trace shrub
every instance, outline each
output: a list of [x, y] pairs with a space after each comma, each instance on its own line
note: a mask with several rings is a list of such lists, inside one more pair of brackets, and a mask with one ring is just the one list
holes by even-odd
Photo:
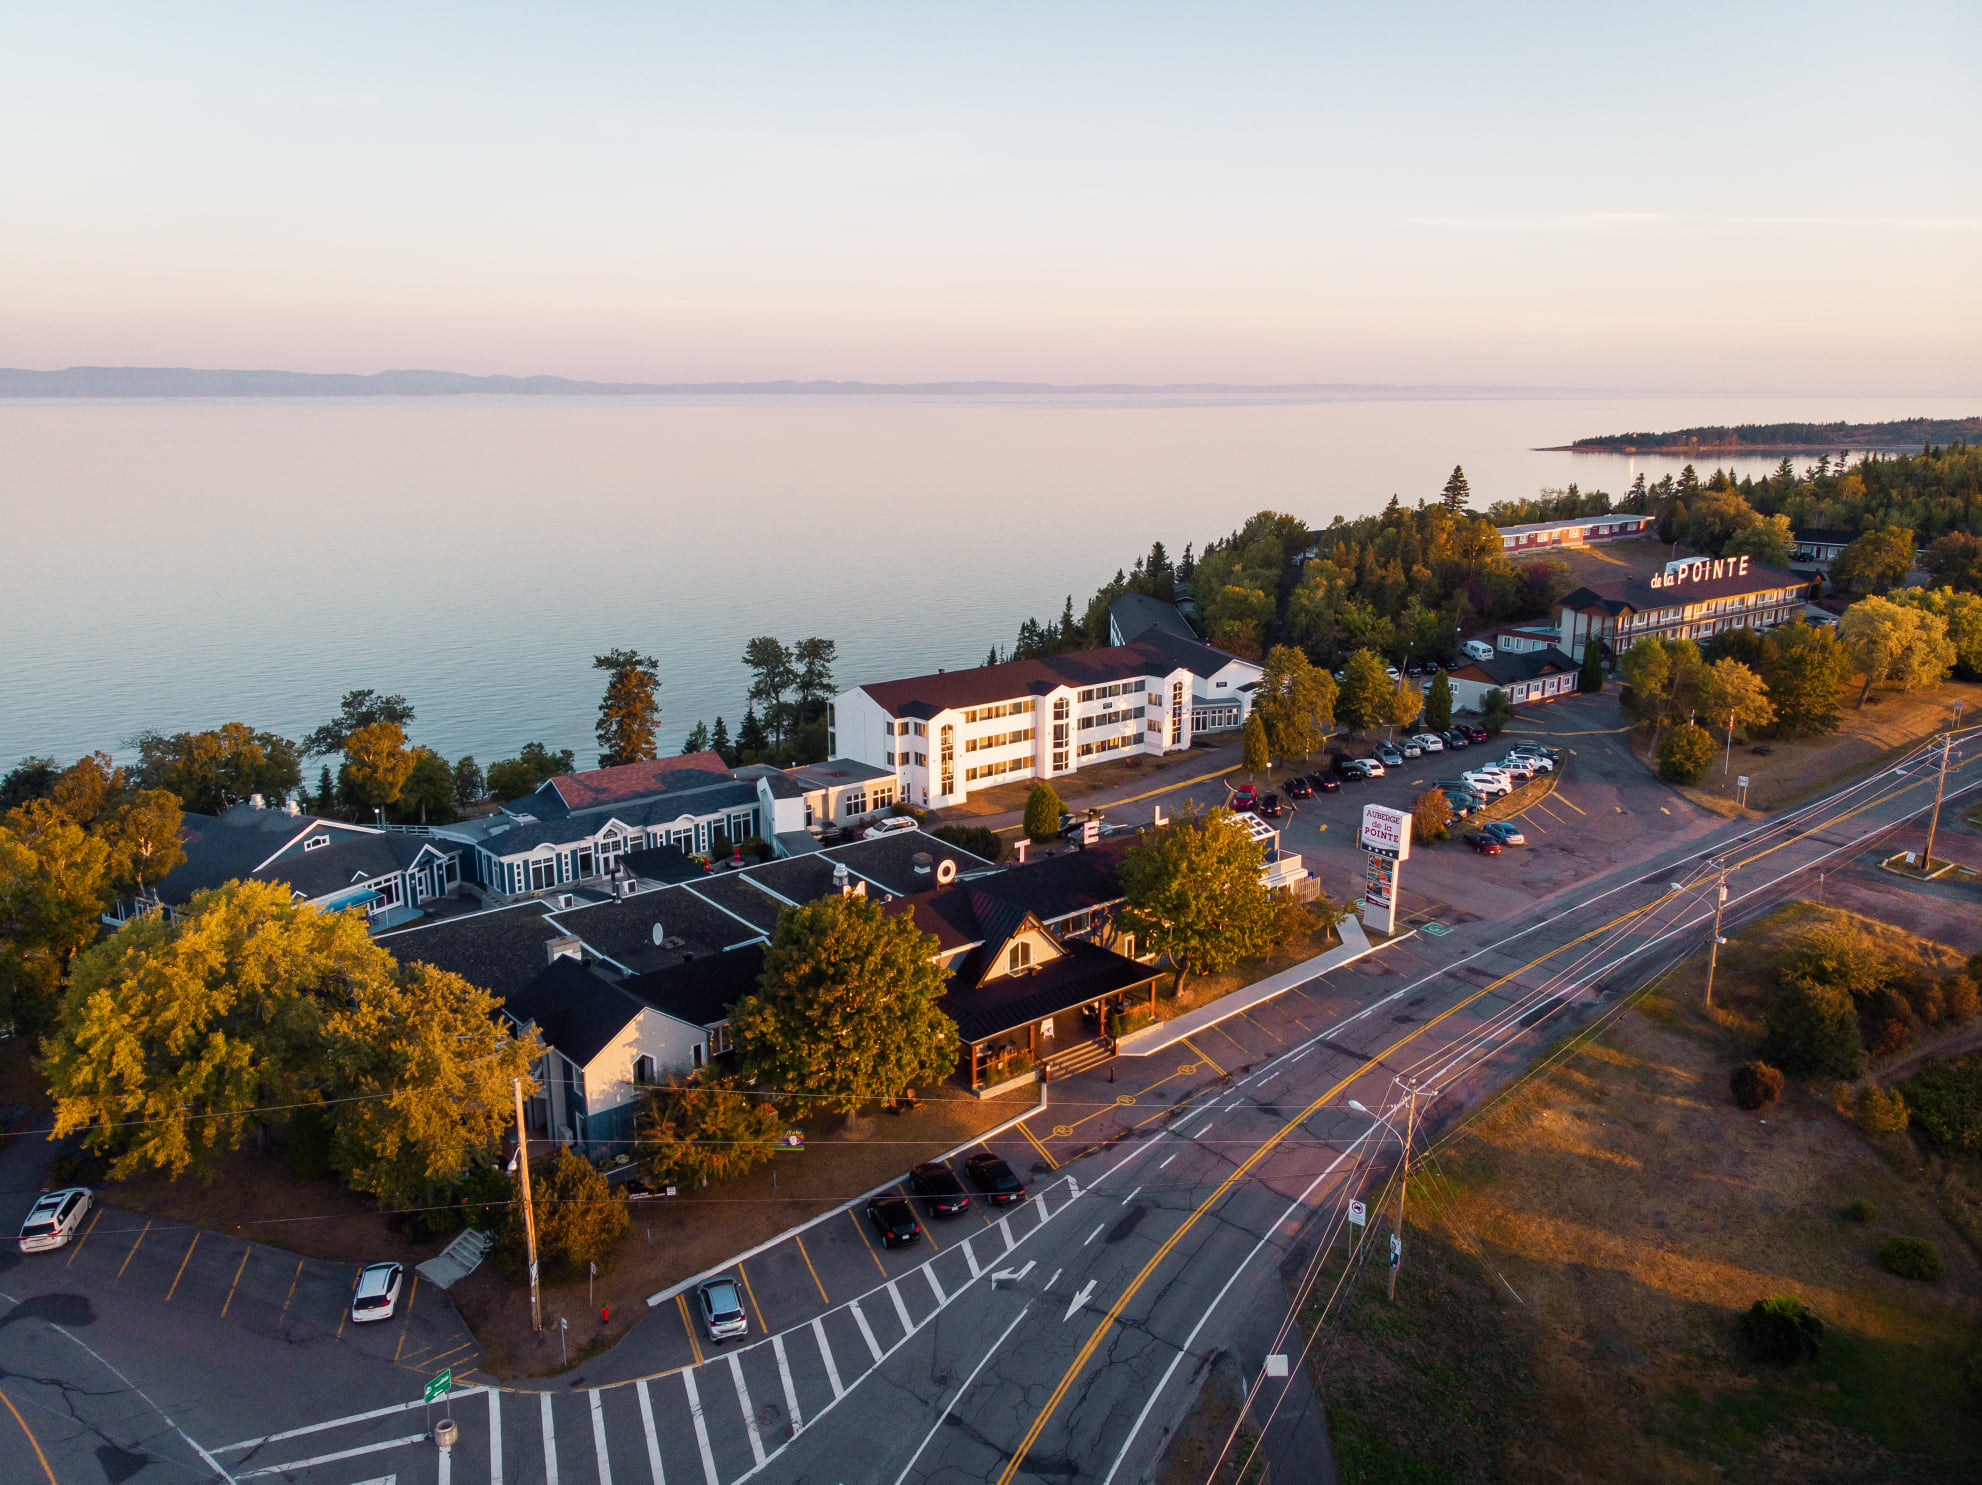
[[334, 1170], [332, 1157], [333, 1133], [330, 1121], [324, 1109], [316, 1105], [306, 1105], [293, 1111], [289, 1125], [288, 1162], [293, 1174], [308, 1179], [328, 1178]]
[[1744, 1110], [1757, 1111], [1773, 1107], [1779, 1099], [1784, 1083], [1783, 1073], [1759, 1059], [1744, 1063], [1735, 1069], [1731, 1078], [1732, 1092], [1737, 1105]]
[[1505, 690], [1498, 688], [1488, 689], [1482, 698], [1479, 725], [1492, 736], [1498, 736], [1513, 718], [1514, 711], [1511, 699]]
[[1857, 1223], [1868, 1223], [1876, 1219], [1879, 1210], [1874, 1203], [1864, 1198], [1855, 1198], [1842, 1208], [1842, 1214], [1847, 1220]]
[[1671, 728], [1660, 741], [1657, 751], [1658, 775], [1665, 781], [1682, 785], [1695, 785], [1704, 777], [1713, 759], [1715, 749], [1712, 737], [1703, 729], [1691, 724]]
[[500, 1234], [509, 1217], [509, 1205], [515, 1201], [516, 1183], [502, 1168], [492, 1165], [476, 1165], [462, 1182], [458, 1195], [466, 1224], [486, 1233]]
[[1866, 1133], [1890, 1133], [1905, 1129], [1909, 1120], [1909, 1111], [1905, 1100], [1899, 1092], [1883, 1090], [1874, 1082], [1869, 1082], [1857, 1091], [1852, 1102], [1852, 1119]]
[[1852, 923], [1834, 923], [1815, 929], [1777, 961], [1778, 980], [1793, 978], [1839, 987], [1856, 999], [1869, 1003], [1898, 978], [1899, 965], [1876, 939]]
[[1125, 1011], [1118, 1010], [1110, 1013], [1107, 1026], [1109, 1036], [1117, 1039], [1152, 1023], [1154, 1018], [1150, 1009], [1144, 1008]]
[[1453, 815], [1449, 797], [1434, 787], [1412, 801], [1412, 834], [1414, 843], [1427, 844], [1448, 838], [1448, 827]]
[[1036, 842], [1047, 842], [1057, 838], [1063, 806], [1057, 794], [1050, 784], [1042, 780], [1034, 784], [1025, 807], [1023, 828], [1030, 839]]
[[1803, 1360], [1814, 1360], [1819, 1354], [1824, 1336], [1824, 1323], [1793, 1295], [1777, 1295], [1754, 1303], [1739, 1323], [1740, 1334], [1749, 1352], [1756, 1360], [1782, 1365], [1790, 1365]]
[[1765, 1059], [1787, 1071], [1803, 1075], [1829, 1074], [1854, 1079], [1863, 1069], [1865, 1057], [1855, 1006], [1849, 993], [1841, 988], [1790, 975], [1765, 1013], [1767, 1030], [1762, 1049]]
[[1969, 1151], [1982, 1150], [1982, 1055], [1933, 1060], [1899, 1086], [1913, 1120], [1928, 1137], [1944, 1148]]
[[1321, 925], [1319, 916], [1311, 905], [1286, 896], [1275, 904], [1272, 931], [1274, 946], [1284, 948], [1294, 945], [1312, 937]]
[[1982, 990], [1968, 973], [1949, 977], [1939, 985], [1939, 1022], [1956, 1025], [1964, 1024], [1973, 1019], [1982, 1008]]
[[[533, 1209], [539, 1261], [546, 1275], [582, 1275], [588, 1262], [598, 1261], [602, 1270], [629, 1226], [623, 1198], [610, 1191], [602, 1174], [568, 1147], [560, 1147], [549, 1161], [537, 1163], [531, 1171]], [[522, 1203], [510, 1206], [504, 1244], [505, 1263], [516, 1273], [524, 1270], [524, 1240]]]
[[1893, 1237], [1881, 1246], [1877, 1254], [1878, 1265], [1888, 1272], [1907, 1279], [1933, 1283], [1944, 1275], [1944, 1265], [1935, 1245], [1927, 1240], [1909, 1237]]
[[1001, 860], [1006, 849], [1004, 840], [994, 831], [986, 827], [962, 825], [941, 825], [932, 832], [934, 836], [983, 859], [994, 862]]
[[110, 1161], [105, 1154], [83, 1150], [64, 1151], [55, 1156], [49, 1165], [48, 1178], [50, 1187], [70, 1185], [98, 1185], [109, 1178]]

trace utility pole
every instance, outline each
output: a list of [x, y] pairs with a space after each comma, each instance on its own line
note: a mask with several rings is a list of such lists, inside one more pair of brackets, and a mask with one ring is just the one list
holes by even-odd
[[1392, 1239], [1393, 1251], [1387, 1286], [1387, 1298], [1394, 1302], [1398, 1271], [1401, 1264], [1401, 1238], [1404, 1220], [1405, 1197], [1408, 1180], [1417, 1090], [1414, 1085], [1407, 1085], [1408, 1096], [1406, 1129], [1404, 1134], [1396, 1219]]
[[1726, 754], [1724, 761], [1724, 778], [1731, 769], [1731, 758], [1732, 732], [1734, 724], [1735, 712], [1731, 710], [1728, 720]]
[[527, 1147], [527, 1132], [524, 1119], [524, 1103], [520, 1077], [513, 1079], [517, 1125], [519, 1188], [524, 1218], [533, 1330], [541, 1330], [541, 1323], [538, 1264], [534, 1232], [534, 1218], [529, 1178]]
[[1925, 855], [1922, 867], [1923, 875], [1932, 872], [1932, 851], [1938, 823], [1938, 815], [1941, 806], [1952, 734], [1943, 737], [1942, 757], [1937, 782], [1936, 796], [1926, 843]]
[[1711, 1007], [1714, 975], [1717, 963], [1717, 952], [1721, 939], [1721, 920], [1727, 893], [1725, 884], [1727, 871], [1726, 863], [1724, 858], [1720, 863], [1720, 872], [1717, 887], [1713, 933], [1710, 945], [1710, 957], [1709, 970], [1706, 983], [1705, 1004]]

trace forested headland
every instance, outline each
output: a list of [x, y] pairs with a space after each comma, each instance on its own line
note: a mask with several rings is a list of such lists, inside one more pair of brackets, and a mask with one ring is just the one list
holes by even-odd
[[1982, 442], [1982, 417], [1958, 419], [1910, 419], [1871, 423], [1787, 423], [1702, 426], [1660, 433], [1638, 432], [1585, 438], [1547, 452], [1653, 453], [1689, 456], [1738, 453], [1802, 453], [1829, 452], [1840, 455], [1852, 451], [1922, 449], [1959, 442]]

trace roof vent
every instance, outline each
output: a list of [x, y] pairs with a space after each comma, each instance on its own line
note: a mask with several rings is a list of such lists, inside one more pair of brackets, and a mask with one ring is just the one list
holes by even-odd
[[265, 806], [264, 796], [259, 793], [253, 793], [249, 798], [249, 803], [250, 807], [256, 810], [262, 810]]
[[832, 878], [832, 884], [835, 890], [841, 895], [847, 895], [851, 889], [850, 871], [844, 862], [836, 862]]
[[546, 941], [547, 963], [554, 964], [559, 958], [568, 958], [582, 960], [581, 942], [578, 937], [568, 935]]
[[652, 942], [657, 946], [665, 945], [666, 935], [662, 923], [658, 920], [652, 925], [651, 934]]
[[933, 868], [933, 859], [928, 852], [915, 852], [911, 858], [913, 869], [916, 875], [927, 875], [931, 873]]
[[299, 816], [301, 812], [301, 808], [297, 801], [293, 800], [288, 800], [284, 806], [285, 812], [289, 817], [294, 818]]

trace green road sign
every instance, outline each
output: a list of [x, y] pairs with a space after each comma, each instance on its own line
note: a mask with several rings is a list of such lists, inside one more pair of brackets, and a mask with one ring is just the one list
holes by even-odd
[[437, 1375], [426, 1384], [424, 1395], [424, 1402], [429, 1405], [446, 1396], [451, 1390], [452, 1376], [451, 1367]]

